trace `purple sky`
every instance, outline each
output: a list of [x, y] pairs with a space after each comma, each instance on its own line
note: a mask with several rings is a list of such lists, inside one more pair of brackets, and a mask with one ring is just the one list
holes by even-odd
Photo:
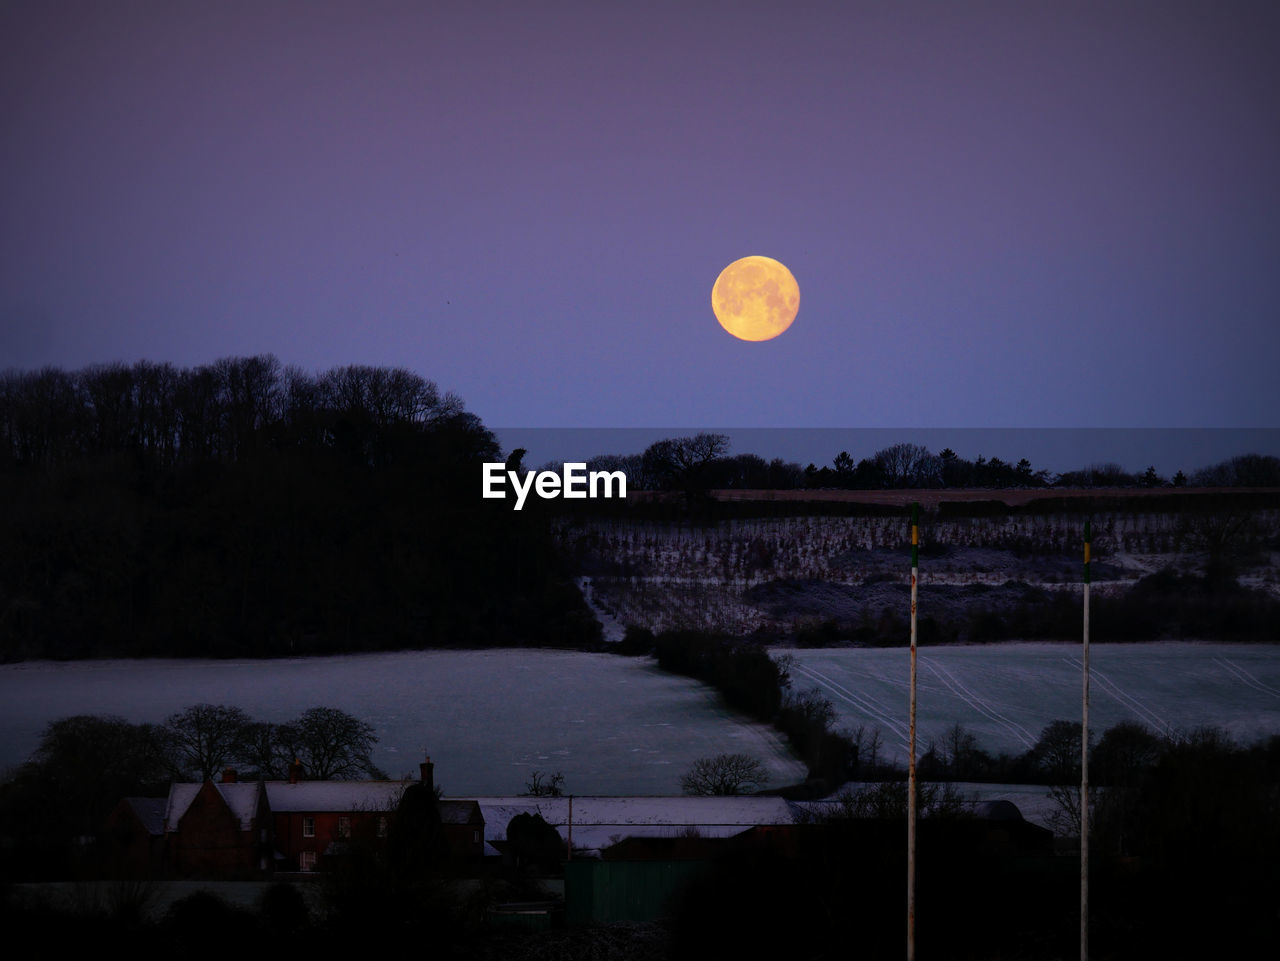
[[[190, 365], [264, 351], [311, 370], [349, 363], [409, 366], [458, 394], [491, 426], [1278, 426], [1280, 382], [1280, 4], [1216, 2], [602, 2], [88, 2], [0, 2], [0, 368], [154, 359]], [[802, 287], [799, 318], [781, 339], [753, 345], [723, 333], [709, 307], [710, 286], [727, 262], [757, 252], [786, 262]]]

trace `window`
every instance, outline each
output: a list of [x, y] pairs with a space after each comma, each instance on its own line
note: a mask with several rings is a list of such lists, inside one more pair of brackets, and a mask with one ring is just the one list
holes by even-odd
[[480, 833], [478, 829], [473, 831], [473, 843], [479, 843], [480, 839]]
[[303, 837], [315, 837], [315, 818], [312, 816], [304, 816], [302, 820], [302, 831]]
[[387, 819], [385, 816], [379, 818], [377, 829], [377, 836], [381, 838], [387, 837], [388, 828]]
[[351, 822], [349, 816], [339, 816], [337, 827], [337, 836], [340, 838], [349, 838], [351, 834]]
[[302, 872], [315, 872], [317, 856], [315, 851], [304, 851], [299, 854], [299, 867]]

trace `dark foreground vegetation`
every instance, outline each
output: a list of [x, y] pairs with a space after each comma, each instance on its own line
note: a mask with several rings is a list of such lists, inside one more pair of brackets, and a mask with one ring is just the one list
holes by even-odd
[[[901, 793], [877, 788], [816, 811], [813, 818], [764, 843], [685, 839], [697, 858], [658, 922], [529, 929], [494, 925], [493, 906], [534, 896], [537, 889], [528, 873], [498, 870], [464, 883], [429, 856], [357, 855], [310, 884], [280, 882], [259, 888], [247, 906], [236, 906], [215, 892], [190, 893], [158, 911], [159, 884], [115, 881], [80, 890], [72, 900], [52, 904], [37, 890], [11, 884], [0, 886], [0, 923], [17, 944], [31, 937], [47, 949], [128, 947], [136, 954], [178, 949], [186, 956], [213, 956], [232, 943], [299, 952], [367, 949], [370, 941], [422, 950], [430, 956], [463, 959], [661, 959], [824, 957], [901, 958], [905, 934], [905, 825]], [[1096, 754], [1100, 783], [1093, 819], [1091, 894], [1091, 957], [1102, 958], [1268, 957], [1280, 935], [1280, 814], [1276, 793], [1280, 748], [1275, 739], [1246, 750], [1209, 731], [1166, 743], [1134, 728], [1114, 736], [1126, 751]], [[1021, 843], [1017, 823], [985, 820], [943, 803], [927, 810], [918, 835], [917, 940], [921, 959], [1074, 957], [1078, 933], [1078, 859]]]
[[727, 636], [695, 631], [666, 631], [655, 636], [644, 628], [629, 628], [619, 647], [621, 653], [636, 655], [652, 654], [661, 669], [701, 680], [716, 689], [730, 707], [754, 719], [774, 726], [787, 737], [795, 753], [807, 765], [810, 792], [820, 793], [852, 776], [856, 768], [856, 746], [847, 736], [831, 729], [835, 714], [829, 702], [814, 694], [793, 695], [786, 664], [771, 658], [764, 647]]
[[[1245, 748], [1212, 728], [1164, 739], [1131, 722], [1108, 730], [1091, 753], [1095, 789], [1091, 811], [1091, 956], [1098, 958], [1187, 958], [1267, 955], [1280, 936], [1280, 736]], [[815, 815], [815, 827], [788, 853], [750, 852], [723, 860], [687, 895], [675, 917], [676, 940], [687, 958], [718, 952], [727, 957], [901, 957], [905, 928], [905, 785], [887, 783], [847, 793]], [[941, 791], [934, 791], [918, 840], [917, 932], [921, 958], [1070, 958], [1077, 951], [1079, 862], [1075, 855], [1037, 856], [992, 844], [1015, 835], [986, 834]], [[1043, 775], [1079, 784], [1079, 726], [1057, 721], [1042, 734], [1036, 760]], [[757, 925], [734, 924], [734, 918], [770, 919]]]
[[68, 373], [54, 369], [0, 376], [0, 660], [113, 656], [271, 656], [446, 646], [534, 645], [589, 646], [598, 638], [598, 627], [562, 568], [538, 512], [479, 498], [480, 463], [501, 460], [494, 436], [452, 396], [407, 370], [352, 366], [312, 375], [260, 355], [181, 370], [166, 364], [105, 365]]
[[[431, 841], [430, 794], [405, 795], [385, 847], [354, 837], [343, 856], [311, 880], [183, 893], [165, 907], [162, 881], [112, 880], [55, 890], [16, 883], [34, 878], [112, 878], [93, 857], [94, 817], [112, 794], [145, 793], [173, 770], [188, 778], [224, 758], [245, 762], [255, 724], [230, 707], [197, 705], [156, 726], [130, 725], [108, 718], [70, 718], [50, 724], [18, 792], [43, 779], [43, 798], [78, 802], [59, 823], [68, 857], [50, 875], [38, 859], [0, 881], [0, 923], [15, 944], [34, 939], [47, 951], [123, 948], [144, 956], [177, 949], [185, 956], [212, 956], [235, 944], [300, 953], [366, 949], [370, 943], [410, 946], [431, 956], [462, 959], [602, 958], [639, 959], [901, 957], [905, 926], [905, 787], [899, 779], [852, 787], [784, 829], [744, 839], [676, 838], [689, 882], [673, 888], [660, 921], [528, 930], [496, 924], [495, 906], [544, 898], [539, 878], [568, 876], [560, 837], [536, 816], [520, 815], [507, 826], [508, 844], [526, 853], [513, 861], [462, 868]], [[1268, 955], [1280, 932], [1280, 736], [1245, 748], [1214, 728], [1162, 737], [1131, 721], [1106, 730], [1091, 750], [1092, 957], [1185, 959]], [[1021, 822], [978, 817], [944, 782], [1012, 772], [1011, 762], [992, 758], [958, 725], [921, 757], [924, 792], [919, 837], [917, 924], [920, 958], [1060, 958], [1074, 955], [1078, 926], [1078, 860], [1069, 849], [1055, 853]], [[1072, 791], [1079, 778], [1080, 725], [1058, 720], [1047, 726], [1034, 750], [1018, 761], [1064, 805], [1063, 835], [1071, 835]], [[304, 732], [343, 732], [346, 755], [357, 759], [369, 743], [360, 721], [315, 710], [280, 728], [280, 743], [305, 744]], [[4, 792], [2, 847], [7, 868], [34, 811], [12, 806], [13, 782]], [[861, 777], [872, 771], [873, 738], [857, 731]], [[315, 746], [314, 769], [336, 752]]]

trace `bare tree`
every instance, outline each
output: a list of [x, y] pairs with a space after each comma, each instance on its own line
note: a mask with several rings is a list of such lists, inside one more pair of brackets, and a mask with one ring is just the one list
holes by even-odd
[[768, 772], [760, 761], [745, 754], [735, 753], [697, 759], [691, 768], [681, 779], [682, 790], [687, 794], [709, 796], [740, 795], [764, 786], [769, 780]]
[[[1091, 780], [1100, 787], [1093, 795], [1091, 834], [1117, 854], [1134, 854], [1130, 848], [1137, 833], [1141, 830], [1142, 813], [1139, 801], [1142, 783], [1164, 748], [1165, 742], [1141, 723], [1134, 721], [1122, 721], [1105, 731], [1091, 755], [1090, 764]], [[1094, 822], [1098, 823], [1099, 830], [1095, 833]]]
[[[886, 781], [843, 790], [827, 804], [813, 808], [813, 821], [822, 822], [869, 818], [874, 819], [899, 820], [907, 815], [908, 787], [906, 781]], [[927, 783], [919, 785], [919, 812], [922, 817], [959, 817], [971, 813], [972, 803], [949, 782]]]
[[564, 777], [560, 771], [546, 776], [542, 771], [533, 770], [530, 781], [526, 783], [525, 795], [536, 797], [563, 797]]
[[224, 453], [239, 457], [258, 444], [265, 428], [277, 419], [282, 408], [280, 363], [272, 354], [249, 357], [231, 357], [219, 359], [212, 365], [220, 411]]
[[1227, 486], [1270, 487], [1280, 485], [1280, 458], [1271, 455], [1243, 454], [1196, 471], [1191, 480], [1193, 486]]
[[899, 443], [878, 451], [872, 459], [880, 470], [887, 486], [891, 488], [914, 488], [936, 486], [941, 483], [941, 460], [923, 446], [905, 443]]
[[193, 772], [203, 781], [214, 779], [224, 766], [241, 755], [252, 719], [239, 707], [201, 703], [169, 716], [164, 728], [183, 766]]
[[132, 369], [120, 362], [87, 367], [79, 373], [80, 386], [88, 402], [86, 411], [92, 425], [92, 436], [96, 445], [106, 450], [128, 449], [129, 445], [136, 440], [136, 413], [134, 407], [134, 379]]
[[954, 779], [962, 779], [969, 773], [974, 761], [980, 753], [975, 735], [957, 721], [943, 734], [939, 751], [940, 758], [948, 775]]
[[1238, 559], [1251, 547], [1256, 546], [1255, 520], [1250, 514], [1233, 511], [1216, 511], [1211, 513], [1191, 515], [1183, 518], [1179, 529], [1179, 541], [1191, 550], [1203, 553], [1205, 578], [1212, 587], [1219, 588], [1234, 584]]
[[6, 793], [34, 789], [30, 809], [32, 819], [23, 828], [38, 832], [50, 825], [67, 835], [91, 834], [100, 828], [101, 821], [122, 796], [148, 792], [169, 780], [172, 774], [168, 740], [160, 728], [147, 724], [133, 724], [117, 716], [76, 715], [49, 722], [29, 763], [18, 770], [5, 784]]
[[709, 466], [712, 462], [725, 455], [729, 449], [729, 439], [727, 435], [710, 433], [700, 433], [692, 437], [665, 439], [650, 445], [642, 454], [642, 472], [651, 483], [664, 488], [689, 491], [699, 488]]
[[246, 764], [263, 779], [276, 779], [285, 777], [290, 763], [294, 759], [287, 746], [281, 743], [278, 735], [279, 727], [268, 722], [254, 722], [246, 726], [243, 734], [240, 760]]
[[[784, 702], [784, 708], [794, 713], [805, 725], [822, 730], [826, 729], [836, 717], [835, 709], [830, 700], [823, 695], [820, 688], [812, 687], [798, 693], [787, 693]], [[784, 667], [789, 672], [791, 661]]]
[[371, 761], [369, 754], [378, 739], [372, 725], [338, 709], [326, 707], [308, 709], [297, 721], [277, 727], [277, 738], [288, 753], [301, 762], [310, 780], [350, 780], [362, 777], [383, 777], [383, 773]]
[[[874, 771], [878, 768], [880, 761], [880, 754], [883, 747], [883, 733], [879, 727], [873, 727], [866, 736], [865, 747], [865, 762], [867, 770]], [[860, 759], [864, 756], [860, 751]]]
[[1049, 796], [1059, 808], [1050, 819], [1056, 831], [1072, 836], [1079, 836], [1081, 823], [1080, 774], [1082, 724], [1057, 719], [1044, 728], [1032, 752], [1049, 785]]
[[1090, 768], [1091, 780], [1100, 785], [1115, 786], [1131, 786], [1145, 769], [1155, 762], [1162, 748], [1162, 739], [1138, 721], [1126, 720], [1118, 723], [1105, 731], [1091, 754]]

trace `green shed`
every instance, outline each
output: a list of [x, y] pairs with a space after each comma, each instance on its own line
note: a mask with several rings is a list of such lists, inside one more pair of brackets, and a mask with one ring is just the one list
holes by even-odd
[[689, 882], [707, 872], [711, 865], [706, 861], [676, 860], [657, 861], [603, 860], [578, 859], [565, 863], [566, 921], [571, 924], [653, 920], [668, 913], [668, 900], [680, 893]]

